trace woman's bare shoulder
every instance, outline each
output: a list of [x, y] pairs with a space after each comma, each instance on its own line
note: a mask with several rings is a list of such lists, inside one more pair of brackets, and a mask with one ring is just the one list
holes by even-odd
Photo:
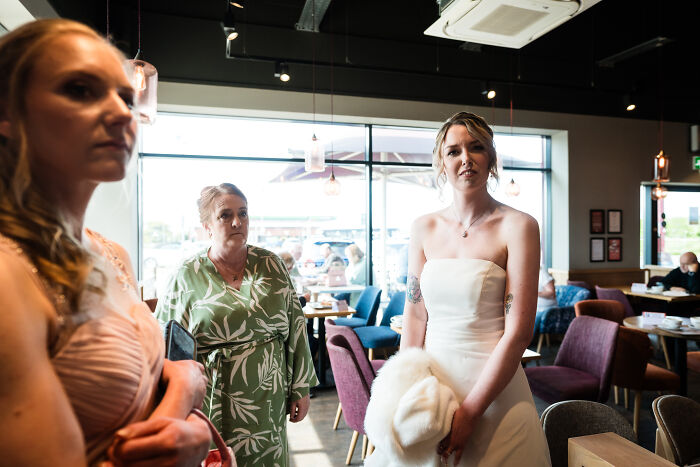
[[521, 231], [524, 229], [528, 230], [534, 228], [538, 228], [538, 224], [535, 218], [531, 215], [504, 204], [500, 204], [498, 208], [497, 207], [501, 220], [502, 227], [506, 233], [507, 232], [513, 233]]
[[51, 304], [27, 263], [20, 257], [4, 251], [0, 251], [0, 281], [3, 285], [3, 291], [0, 295], [0, 310], [5, 311], [0, 322], [0, 333], [4, 336], [0, 341], [0, 353], [5, 349], [14, 349], [12, 353], [23, 347], [37, 345], [46, 347], [50, 318], [54, 312]]
[[412, 233], [424, 235], [434, 229], [444, 215], [444, 210], [445, 209], [425, 214], [418, 217], [413, 221], [412, 226]]

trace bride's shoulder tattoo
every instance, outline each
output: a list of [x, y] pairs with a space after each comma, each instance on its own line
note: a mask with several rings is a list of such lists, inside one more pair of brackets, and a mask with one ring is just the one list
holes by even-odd
[[407, 282], [407, 297], [410, 302], [416, 304], [422, 302], [422, 295], [420, 287], [420, 282], [418, 278], [413, 274], [409, 274]]

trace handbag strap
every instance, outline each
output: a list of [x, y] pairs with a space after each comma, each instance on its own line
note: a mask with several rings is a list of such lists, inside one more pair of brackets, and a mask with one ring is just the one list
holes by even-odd
[[191, 413], [197, 416], [206, 422], [210, 430], [214, 444], [215, 444], [219, 452], [221, 459], [221, 467], [232, 467], [232, 460], [228, 449], [223, 439], [218, 431], [207, 416], [199, 409], [192, 409]]

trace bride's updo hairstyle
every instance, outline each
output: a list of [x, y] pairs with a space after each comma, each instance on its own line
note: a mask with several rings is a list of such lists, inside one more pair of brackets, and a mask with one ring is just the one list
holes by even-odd
[[90, 254], [67, 228], [61, 215], [33, 182], [28, 153], [25, 101], [28, 83], [35, 64], [42, 55], [51, 53], [53, 41], [62, 36], [72, 34], [86, 36], [107, 45], [121, 58], [121, 53], [93, 30], [78, 22], [62, 19], [45, 19], [28, 23], [0, 37], [0, 122], [10, 122], [11, 137], [0, 135], [0, 233], [17, 243], [36, 268], [41, 276], [55, 291], [59, 300], [65, 299], [72, 313], [76, 311], [81, 293], [88, 287], [87, 278], [92, 269]]
[[489, 157], [488, 170], [491, 176], [498, 181], [497, 155], [493, 138], [493, 131], [482, 117], [468, 112], [458, 112], [445, 121], [437, 134], [435, 146], [433, 152], [433, 166], [436, 173], [436, 181], [439, 188], [445, 185], [446, 179], [445, 168], [442, 150], [448, 130], [454, 125], [461, 125], [465, 127], [470, 135], [484, 146]]

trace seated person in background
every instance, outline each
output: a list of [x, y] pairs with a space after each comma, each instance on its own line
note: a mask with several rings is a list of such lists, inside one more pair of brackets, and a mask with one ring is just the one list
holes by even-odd
[[696, 294], [700, 293], [700, 282], [697, 278], [696, 274], [698, 271], [698, 260], [695, 254], [691, 252], [685, 252], [680, 257], [680, 266], [672, 270], [662, 280], [664, 287], [673, 291], [684, 291], [692, 294]]
[[324, 263], [318, 270], [318, 272], [323, 273], [327, 273], [329, 268], [332, 266], [345, 266], [345, 262], [338, 254], [334, 252], [329, 244], [326, 243], [321, 245], [321, 255], [325, 258]]
[[298, 239], [294, 238], [289, 238], [283, 242], [281, 249], [290, 253], [293, 258], [295, 265], [300, 261], [303, 251], [303, 247], [301, 243]]
[[556, 294], [553, 279], [547, 271], [545, 265], [540, 266], [538, 285], [537, 312], [543, 311], [551, 307], [557, 306]]
[[[345, 253], [349, 261], [349, 265], [346, 271], [346, 276], [349, 284], [364, 285], [366, 284], [366, 264], [363, 251], [355, 244], [352, 244], [345, 248]], [[348, 302], [352, 307], [357, 301], [361, 292], [353, 292], [349, 298]]]
[[[279, 255], [286, 267], [293, 282], [296, 284], [298, 279], [299, 281], [303, 278], [296, 268], [296, 263], [292, 254], [286, 251], [281, 251]], [[318, 345], [318, 339], [314, 335], [313, 319], [306, 319], [307, 329], [307, 334], [309, 343], [309, 347], [312, 356], [315, 355]], [[297, 292], [302, 308], [310, 301], [310, 294], [307, 290], [304, 294]]]
[[281, 251], [279, 255], [286, 267], [288, 271], [290, 278], [294, 281], [301, 278], [301, 275], [297, 268], [295, 259], [291, 253], [287, 251]]

